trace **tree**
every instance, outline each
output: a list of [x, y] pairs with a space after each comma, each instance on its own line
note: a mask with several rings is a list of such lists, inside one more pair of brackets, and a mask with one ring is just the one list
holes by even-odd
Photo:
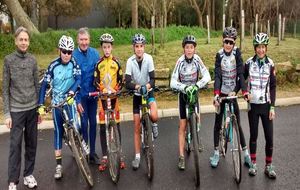
[[4, 1], [7, 6], [13, 17], [19, 25], [21, 25], [27, 28], [30, 33], [39, 33], [38, 29], [35, 26], [30, 19], [21, 6], [18, 0], [4, 0]]
[[132, 28], [138, 28], [138, 0], [132, 0], [132, 5], [131, 3], [132, 9]]
[[[197, 0], [189, 0], [190, 4], [193, 8], [194, 9], [195, 9], [198, 19], [198, 26], [203, 27], [203, 18], [202, 20], [203, 13], [206, 7], [207, 1], [208, 0], [202, 0], [204, 1], [198, 4]], [[201, 9], [201, 3], [202, 4], [202, 11]]]

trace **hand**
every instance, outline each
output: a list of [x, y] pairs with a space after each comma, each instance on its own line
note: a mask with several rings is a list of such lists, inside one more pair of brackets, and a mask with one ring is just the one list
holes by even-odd
[[269, 116], [269, 120], [274, 120], [275, 118], [275, 110], [274, 106], [272, 106], [270, 107]]
[[45, 115], [45, 106], [44, 105], [40, 105], [38, 108], [38, 111], [39, 115]]
[[77, 110], [81, 115], [84, 111], [84, 109], [81, 103], [80, 102], [77, 106]]
[[139, 89], [139, 93], [142, 95], [145, 95], [147, 92], [148, 91], [146, 85], [142, 85]]
[[37, 123], [40, 124], [42, 123], [42, 116], [38, 114], [38, 119]]
[[5, 118], [5, 124], [8, 129], [11, 129], [12, 127], [12, 119], [11, 118], [7, 118], [6, 120]]
[[231, 97], [236, 95], [237, 94], [233, 91], [229, 93], [228, 96]]
[[74, 102], [74, 97], [69, 95], [68, 95], [67, 99], [67, 103], [68, 105], [72, 105]]
[[219, 96], [220, 95], [216, 94], [213, 101], [213, 105], [216, 107], [218, 107], [220, 105]]
[[186, 94], [191, 94], [198, 91], [198, 86], [194, 85], [189, 85], [191, 86], [186, 86], [184, 91], [185, 91]]
[[246, 93], [243, 93], [244, 100], [248, 102], [250, 99], [250, 94], [248, 92], [244, 92]]

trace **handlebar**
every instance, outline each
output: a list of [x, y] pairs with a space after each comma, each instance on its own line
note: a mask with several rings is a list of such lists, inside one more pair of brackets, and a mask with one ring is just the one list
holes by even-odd
[[104, 93], [99, 91], [94, 91], [96, 92], [90, 92], [89, 95], [91, 97], [99, 97], [101, 99], [112, 98], [110, 99], [116, 98], [121, 95], [121, 91], [112, 92], [108, 92]]

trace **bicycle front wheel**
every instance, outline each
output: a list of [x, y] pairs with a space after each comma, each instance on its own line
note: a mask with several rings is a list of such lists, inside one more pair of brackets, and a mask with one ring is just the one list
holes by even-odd
[[200, 164], [199, 142], [200, 139], [198, 139], [197, 128], [196, 115], [194, 112], [191, 116], [190, 121], [190, 129], [191, 129], [193, 145], [194, 149], [194, 153], [195, 169], [195, 185], [198, 187], [200, 184]]
[[81, 173], [88, 185], [91, 187], [93, 186], [93, 179], [92, 174], [91, 172], [85, 156], [83, 152], [84, 150], [82, 149], [81, 140], [81, 139], [78, 133], [77, 134], [71, 126], [68, 130], [68, 134], [74, 157]]
[[227, 142], [226, 131], [225, 127], [224, 125], [226, 124], [223, 124], [221, 130], [220, 128], [219, 137], [219, 144], [220, 154], [224, 156], [225, 157], [227, 150], [227, 144], [228, 140]]
[[108, 137], [107, 141], [108, 153], [108, 161], [110, 174], [113, 182], [116, 183], [118, 182], [120, 174], [120, 150], [121, 152], [120, 143], [120, 139], [119, 135], [120, 135], [118, 131], [117, 126], [115, 122], [111, 122], [108, 131]]
[[232, 150], [231, 148], [232, 155], [235, 178], [236, 182], [239, 184], [241, 181], [241, 175], [242, 171], [241, 162], [241, 151], [240, 138], [236, 116], [234, 114], [231, 118], [232, 129], [231, 131], [232, 135], [231, 140]]
[[149, 180], [151, 181], [153, 177], [154, 173], [154, 165], [153, 152], [154, 154], [153, 148], [152, 131], [152, 129], [149, 114], [147, 114], [143, 116], [143, 125], [144, 135], [145, 153], [146, 162], [147, 166], [147, 175]]

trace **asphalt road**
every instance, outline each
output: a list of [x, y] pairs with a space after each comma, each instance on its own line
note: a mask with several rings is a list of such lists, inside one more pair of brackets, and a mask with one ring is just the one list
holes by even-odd
[[[259, 132], [257, 156], [258, 174], [254, 177], [248, 176], [248, 169], [243, 165], [242, 177], [242, 181], [240, 185], [236, 184], [233, 178], [232, 160], [230, 156], [221, 159], [218, 168], [212, 169], [209, 164], [209, 158], [212, 152], [213, 146], [213, 132], [214, 114], [202, 114], [202, 136], [205, 149], [200, 155], [200, 160], [201, 184], [199, 189], [246, 189], [278, 189], [293, 190], [300, 189], [300, 182], [299, 178], [300, 164], [299, 160], [300, 154], [300, 142], [299, 121], [300, 106], [291, 106], [287, 107], [276, 108], [277, 117], [275, 121], [274, 130], [274, 154], [273, 161], [277, 174], [277, 180], [269, 180], [263, 173], [264, 165], [264, 146], [265, 144], [262, 127], [259, 128]], [[193, 157], [187, 157], [186, 170], [182, 171], [177, 170], [178, 154], [178, 117], [164, 118], [159, 121], [160, 132], [159, 137], [155, 142], [155, 172], [153, 181], [149, 182], [146, 176], [146, 169], [144, 160], [142, 160], [141, 166], [138, 171], [133, 171], [131, 167], [131, 162], [134, 156], [133, 145], [133, 129], [132, 122], [126, 122], [122, 123], [122, 136], [123, 150], [127, 167], [126, 169], [121, 171], [121, 175], [118, 184], [115, 184], [111, 181], [108, 170], [102, 173], [98, 172], [97, 166], [91, 165], [95, 184], [93, 189], [195, 189], [193, 177], [194, 176]], [[55, 181], [53, 177], [55, 165], [55, 160], [52, 146], [53, 142], [53, 129], [39, 130], [38, 143], [38, 149], [35, 170], [34, 174], [38, 182], [38, 189], [49, 189], [53, 190], [64, 189], [70, 190], [89, 189], [83, 180], [69, 149], [64, 146], [63, 153], [63, 161], [64, 175], [63, 179], [59, 181]], [[9, 146], [9, 133], [0, 135], [0, 185], [1, 189], [7, 189], [7, 169]], [[249, 139], [249, 130], [246, 112], [242, 111], [241, 115], [243, 127], [247, 143]], [[27, 189], [23, 184], [23, 179], [21, 178], [17, 189]], [[100, 155], [99, 135], [97, 141], [97, 151]]]

